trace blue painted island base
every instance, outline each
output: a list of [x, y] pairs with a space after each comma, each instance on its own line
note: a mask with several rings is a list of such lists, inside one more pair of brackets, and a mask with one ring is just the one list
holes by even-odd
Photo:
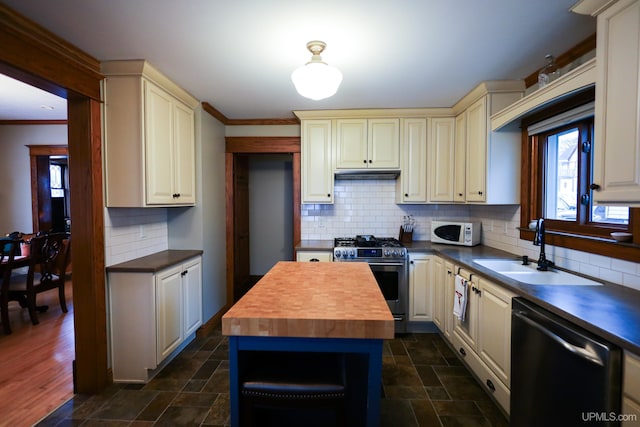
[[[304, 425], [308, 427], [319, 425], [378, 426], [380, 422], [381, 377], [382, 371], [382, 339], [319, 338], [237, 336], [229, 336], [229, 353], [231, 412], [231, 427], [251, 425], [269, 425], [269, 417], [277, 417], [276, 424], [280, 426], [287, 425], [299, 425], [300, 420], [307, 420]], [[339, 410], [335, 411], [305, 408], [304, 402], [294, 402], [288, 410], [267, 412], [263, 409], [248, 407], [247, 400], [242, 397], [242, 385], [250, 375], [254, 375], [264, 366], [265, 372], [274, 373], [271, 364], [277, 363], [280, 354], [288, 356], [282, 358], [282, 363], [287, 364], [290, 360], [309, 361], [308, 372], [317, 374], [327, 368], [322, 360], [331, 361], [338, 355], [345, 364], [345, 413], [341, 414]], [[286, 366], [282, 366], [282, 372], [287, 372]], [[259, 423], [255, 424], [257, 415]]]

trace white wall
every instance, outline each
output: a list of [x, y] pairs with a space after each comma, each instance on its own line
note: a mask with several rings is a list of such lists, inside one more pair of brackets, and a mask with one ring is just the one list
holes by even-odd
[[[500, 206], [465, 205], [395, 205], [395, 181], [336, 181], [334, 192], [336, 202], [332, 205], [310, 204], [302, 205], [301, 226], [301, 236], [303, 240], [325, 239], [330, 240], [336, 237], [360, 234], [373, 234], [379, 237], [398, 237], [400, 224], [404, 215], [413, 214], [416, 219], [416, 227], [414, 231], [414, 240], [430, 240], [430, 220], [435, 219], [459, 219], [478, 220], [482, 222], [482, 243], [511, 253], [517, 256], [527, 255], [534, 260], [538, 258], [539, 248], [530, 242], [519, 238], [520, 209], [518, 205]], [[578, 272], [640, 290], [640, 264], [621, 260], [605, 256], [547, 245], [546, 250], [547, 257], [560, 266]]]
[[265, 275], [279, 260], [293, 260], [293, 252], [292, 177], [292, 155], [265, 154], [267, 155], [249, 155], [249, 206], [250, 228], [250, 275]]
[[29, 149], [26, 145], [67, 145], [68, 138], [66, 125], [0, 125], [0, 205], [1, 209], [0, 220], [0, 234], [4, 235], [9, 232], [18, 231], [29, 233], [33, 232], [32, 217]]

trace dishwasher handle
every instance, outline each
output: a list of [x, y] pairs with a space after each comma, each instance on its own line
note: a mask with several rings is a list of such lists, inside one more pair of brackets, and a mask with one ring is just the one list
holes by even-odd
[[529, 318], [524, 311], [517, 310], [513, 310], [512, 315], [523, 321], [532, 327], [536, 328], [537, 330], [556, 342], [575, 355], [581, 358], [600, 366], [604, 366], [604, 361], [600, 358], [598, 354], [591, 349], [587, 348], [583, 348], [570, 343], [555, 333], [546, 328], [542, 325]]

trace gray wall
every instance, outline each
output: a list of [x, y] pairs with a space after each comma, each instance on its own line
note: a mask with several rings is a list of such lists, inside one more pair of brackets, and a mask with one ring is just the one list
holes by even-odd
[[197, 206], [189, 208], [168, 208], [168, 246], [172, 249], [203, 249], [203, 322], [207, 321], [226, 304], [226, 250], [225, 229], [226, 225], [225, 188], [225, 153], [224, 126], [200, 108], [196, 112], [196, 170]]
[[68, 138], [66, 125], [0, 125], [0, 236], [12, 231], [21, 231], [30, 234], [33, 230], [32, 219], [30, 172], [30, 161], [28, 145], [67, 145]]
[[285, 155], [269, 154], [265, 155], [250, 155], [249, 160], [250, 251], [250, 275], [265, 275], [275, 263], [281, 260], [293, 260], [292, 173], [292, 155]]

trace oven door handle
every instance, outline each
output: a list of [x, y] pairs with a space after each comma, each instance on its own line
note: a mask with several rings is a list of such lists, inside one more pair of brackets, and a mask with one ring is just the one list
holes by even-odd
[[381, 263], [369, 262], [369, 266], [384, 267], [404, 267], [406, 263], [402, 262], [401, 263], [393, 262]]

